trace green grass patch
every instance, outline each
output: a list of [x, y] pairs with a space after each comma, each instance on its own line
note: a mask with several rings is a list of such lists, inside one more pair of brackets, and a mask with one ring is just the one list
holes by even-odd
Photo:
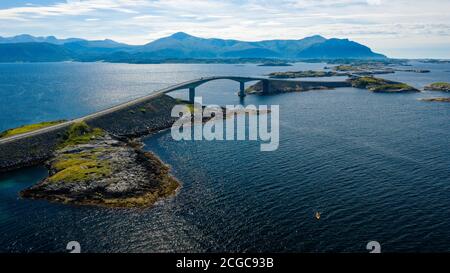
[[16, 128], [7, 130], [0, 133], [0, 138], [5, 138], [30, 132], [55, 125], [65, 122], [67, 120], [59, 120], [57, 121], [43, 122], [34, 124], [26, 125]]
[[193, 114], [195, 109], [194, 104], [186, 104], [186, 105], [188, 108], [191, 114]]
[[450, 91], [450, 83], [444, 82], [438, 82], [431, 84], [424, 89], [431, 90], [446, 91]]
[[62, 155], [61, 158], [54, 162], [53, 162], [52, 166], [57, 172], [49, 178], [49, 181], [54, 182], [58, 182], [62, 181], [67, 182], [80, 182], [92, 180], [101, 178], [107, 176], [111, 176], [111, 168], [109, 162], [106, 160], [102, 160], [98, 159], [97, 151], [93, 150], [89, 152], [85, 152], [74, 154]]
[[298, 71], [278, 72], [274, 72], [269, 74], [270, 79], [271, 78], [294, 78], [313, 77], [327, 77], [336, 76], [341, 75], [335, 72], [325, 71], [317, 71], [310, 70], [306, 71]]
[[335, 69], [333, 70], [338, 71], [344, 72], [355, 71], [360, 71], [360, 68], [350, 65], [339, 65], [333, 68]]
[[377, 78], [373, 77], [358, 77], [360, 78], [353, 79], [352, 82], [352, 86], [358, 88], [367, 88], [370, 86], [375, 86], [384, 85], [388, 84], [388, 82], [382, 79]]
[[370, 91], [377, 92], [393, 90], [408, 90], [412, 88], [409, 85], [401, 83], [398, 84], [385, 84], [369, 88]]
[[450, 88], [450, 83], [444, 82], [439, 82], [431, 84], [431, 86], [436, 87], [443, 87]]
[[189, 110], [191, 114], [194, 113], [194, 104], [190, 103], [191, 102], [182, 99], [176, 98], [175, 100], [177, 104], [182, 104], [188, 107]]
[[105, 133], [102, 129], [98, 128], [92, 128], [84, 122], [78, 122], [73, 124], [72, 124], [63, 137], [63, 140], [59, 146], [59, 148], [63, 148], [69, 146], [82, 144], [86, 144], [91, 140], [105, 135]]
[[352, 79], [351, 82], [353, 87], [367, 89], [374, 92], [379, 92], [400, 91], [417, 91], [416, 89], [404, 83], [389, 81], [383, 79], [367, 76], [363, 77]]

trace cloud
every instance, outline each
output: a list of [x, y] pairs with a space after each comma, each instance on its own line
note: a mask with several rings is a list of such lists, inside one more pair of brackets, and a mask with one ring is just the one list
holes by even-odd
[[67, 0], [69, 1], [57, 3], [51, 5], [43, 6], [31, 3], [28, 3], [28, 5], [3, 9], [0, 10], [0, 18], [21, 19], [26, 19], [30, 16], [50, 17], [51, 16], [71, 16], [89, 14], [92, 12], [101, 10], [106, 11], [113, 11], [127, 13], [138, 13], [134, 9], [137, 7], [148, 4], [146, 1], [104, 0], [91, 0], [87, 1], [83, 0]]
[[370, 5], [380, 5], [382, 4], [382, 0], [367, 0], [367, 3]]
[[0, 9], [0, 35], [4, 36], [25, 33], [36, 35], [56, 35], [62, 37], [80, 37], [92, 39], [110, 38], [134, 44], [141, 44], [178, 31], [183, 31], [203, 37], [216, 37], [247, 40], [278, 39], [298, 39], [306, 36], [318, 34], [328, 37], [349, 38], [366, 44], [381, 52], [389, 54], [389, 49], [407, 40], [412, 46], [425, 48], [435, 44], [450, 44], [449, 28], [450, 16], [450, 0], [397, 0], [393, 1], [377, 0], [234, 0], [227, 1], [215, 0], [79, 0], [59, 1], [44, 5], [38, 2], [30, 0], [30, 5], [21, 5]]

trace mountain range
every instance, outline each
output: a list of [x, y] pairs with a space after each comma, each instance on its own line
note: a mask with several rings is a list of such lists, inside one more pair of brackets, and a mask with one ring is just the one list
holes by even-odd
[[109, 40], [87, 40], [78, 38], [60, 39], [53, 36], [43, 37], [36, 37], [29, 35], [22, 35], [6, 38], [0, 37], [0, 62], [46, 62], [69, 61], [95, 61], [141, 63], [173, 60], [240, 59], [286, 59], [291, 60], [314, 59], [383, 59], [387, 56], [373, 52], [369, 47], [347, 39], [327, 39], [318, 35], [296, 40], [271, 40], [252, 42], [212, 38], [208, 39], [196, 37], [182, 32], [178, 32], [170, 36], [159, 39], [144, 45], [129, 45]]

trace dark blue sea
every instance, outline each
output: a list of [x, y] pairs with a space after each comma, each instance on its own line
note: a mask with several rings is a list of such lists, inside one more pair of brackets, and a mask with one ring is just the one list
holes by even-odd
[[[449, 93], [429, 92], [406, 94], [377, 94], [355, 88], [344, 88], [328, 91], [316, 91], [269, 96], [246, 96], [244, 104], [280, 105], [280, 146], [276, 152], [261, 152], [259, 141], [173, 141], [169, 131], [145, 138], [146, 149], [154, 152], [172, 168], [172, 172], [183, 184], [176, 196], [162, 201], [147, 209], [114, 209], [70, 206], [19, 198], [19, 191], [36, 183], [47, 176], [46, 169], [41, 166], [0, 174], [0, 252], [64, 252], [68, 241], [79, 241], [84, 252], [366, 252], [366, 243], [375, 240], [381, 244], [383, 252], [450, 252], [450, 103], [423, 102], [418, 99], [433, 97], [450, 97]], [[76, 118], [152, 92], [169, 85], [196, 78], [216, 75], [263, 76], [273, 71], [321, 69], [328, 64], [297, 63], [292, 67], [261, 67], [251, 64], [175, 64], [141, 65], [94, 63], [41, 63], [37, 64], [0, 64], [0, 130], [40, 121]], [[402, 72], [382, 77], [402, 81], [420, 88], [429, 83], [450, 80], [450, 65], [412, 62], [413, 68], [428, 69], [432, 72], [425, 74]], [[202, 85], [197, 92], [207, 104], [239, 104], [237, 83], [223, 80]], [[319, 221], [314, 216], [316, 211], [322, 212]], [[179, 92], [174, 96], [186, 96], [185, 92]]]

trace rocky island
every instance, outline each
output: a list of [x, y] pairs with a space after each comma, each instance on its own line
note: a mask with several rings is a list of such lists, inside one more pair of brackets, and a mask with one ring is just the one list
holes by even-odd
[[[323, 81], [296, 81], [278, 80], [274, 80], [269, 82], [269, 94], [276, 94], [294, 92], [303, 92], [315, 90], [331, 90], [336, 88], [345, 87], [351, 87], [350, 82], [346, 81], [333, 81], [327, 82]], [[255, 84], [247, 88], [246, 91], [247, 94], [255, 94], [259, 95], [262, 94], [263, 88], [263, 84], [261, 80]]]
[[442, 98], [435, 98], [421, 99], [422, 101], [433, 102], [450, 102], [450, 97], [444, 97]]
[[349, 80], [354, 88], [366, 89], [372, 92], [379, 93], [399, 93], [416, 92], [420, 92], [419, 90], [404, 83], [397, 82], [378, 78], [365, 76], [367, 77], [356, 77]]
[[51, 158], [45, 163], [49, 171], [49, 177], [28, 189], [21, 192], [21, 196], [27, 198], [41, 199], [79, 205], [97, 205], [113, 207], [142, 207], [151, 205], [159, 199], [174, 194], [179, 185], [178, 181], [169, 174], [169, 168], [152, 153], [142, 151], [140, 143], [126, 139], [113, 137], [102, 129], [89, 127], [85, 122], [79, 122], [71, 126]]
[[343, 76], [348, 76], [348, 74], [346, 73], [340, 73], [332, 71], [320, 71], [308, 70], [306, 71], [298, 71], [278, 72], [274, 72], [269, 74], [270, 79], [271, 78], [279, 79], [294, 78], [301, 78], [312, 77], [310, 78], [318, 77], [322, 77]]
[[388, 67], [386, 67], [385, 64], [379, 63], [363, 63], [359, 64], [351, 64], [339, 65], [332, 68], [334, 71], [341, 72], [345, 72], [348, 76], [352, 75], [367, 76], [381, 74], [390, 74], [395, 73], [395, 69]]
[[325, 77], [346, 76], [350, 77], [361, 76], [370, 76], [386, 74], [391, 74], [397, 72], [406, 72], [425, 73], [429, 73], [429, 70], [405, 69], [396, 69], [389, 67], [382, 63], [359, 63], [357, 64], [343, 64], [332, 67], [324, 67], [324, 70], [291, 71], [283, 72], [275, 72], [268, 74], [269, 78], [278, 79], [282, 79], [305, 78]]
[[[404, 83], [387, 80], [370, 76], [358, 77], [359, 76], [354, 76], [344, 81], [297, 81], [275, 80], [270, 81], [269, 86], [269, 92], [266, 94], [277, 94], [291, 92], [302, 92], [316, 90], [328, 90], [345, 87], [353, 87], [368, 90], [375, 93], [396, 93], [419, 92], [419, 90]], [[261, 81], [245, 89], [247, 94], [263, 94], [263, 84]]]
[[450, 83], [442, 82], [438, 82], [429, 85], [424, 88], [425, 90], [430, 91], [437, 91], [450, 92]]
[[401, 72], [424, 73], [430, 73], [430, 70], [420, 69], [402, 69], [390, 67], [383, 63], [360, 63], [358, 64], [351, 64], [339, 65], [332, 68], [334, 70], [340, 72], [347, 72], [350, 74], [362, 76], [378, 75], [387, 74], [391, 74], [397, 72]]
[[[170, 116], [172, 108], [181, 102], [166, 95], [159, 95], [146, 100], [108, 113], [89, 116], [80, 121], [66, 122], [62, 121], [38, 123], [8, 130], [2, 133], [0, 155], [0, 172], [6, 171], [39, 164], [44, 164], [49, 171], [49, 177], [19, 194], [25, 198], [42, 199], [76, 205], [93, 205], [113, 207], [148, 207], [158, 200], [175, 193], [180, 184], [169, 172], [169, 168], [151, 152], [143, 151], [141, 142], [138, 138], [170, 127], [176, 119]], [[52, 126], [56, 127], [43, 131], [32, 131]], [[35, 133], [24, 137], [19, 136], [25, 133]], [[18, 135], [17, 139], [7, 140]]]

